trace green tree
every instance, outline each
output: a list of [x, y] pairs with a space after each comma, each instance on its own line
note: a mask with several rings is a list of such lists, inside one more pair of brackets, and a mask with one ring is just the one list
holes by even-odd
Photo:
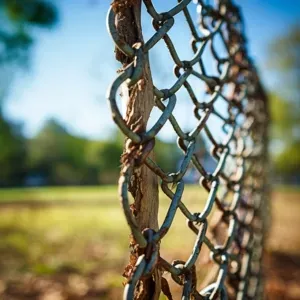
[[21, 134], [20, 128], [21, 127], [15, 124], [12, 124], [8, 121], [0, 114], [0, 143], [1, 147], [0, 154], [0, 186], [7, 186], [18, 185], [22, 184], [25, 172], [25, 159], [24, 161], [25, 153], [24, 140]]
[[176, 172], [178, 165], [179, 160], [182, 155], [183, 155], [175, 143], [170, 143], [164, 142], [158, 139], [156, 139], [155, 147], [155, 151], [154, 149], [156, 163], [166, 172]]
[[0, 143], [1, 147], [0, 152], [0, 185], [18, 185], [22, 183], [25, 175], [25, 163], [26, 157], [24, 139], [21, 133], [21, 127], [8, 119], [4, 114], [3, 109], [4, 103], [16, 73], [20, 70], [29, 65], [31, 49], [34, 43], [34, 35], [32, 29], [35, 27], [50, 27], [54, 25], [57, 20], [57, 12], [54, 6], [48, 2], [39, 0], [0, 0], [0, 97]]
[[71, 135], [58, 121], [52, 119], [47, 121], [42, 130], [38, 133], [36, 137], [28, 141], [28, 163], [31, 174], [36, 174], [42, 176], [46, 179], [48, 184], [81, 184], [86, 182], [85, 178], [86, 174], [85, 150], [86, 148], [87, 140], [83, 138]]
[[[283, 35], [275, 39], [270, 45], [269, 50], [270, 56], [269, 65], [272, 69], [276, 71], [283, 81], [284, 85], [287, 89], [293, 89], [290, 91], [294, 94], [296, 87], [299, 91], [300, 85], [300, 24], [297, 24], [288, 31]], [[295, 101], [299, 102], [300, 95], [297, 92]]]
[[92, 170], [96, 173], [97, 181], [103, 184], [116, 184], [119, 176], [121, 163], [120, 161], [123, 150], [123, 146], [124, 138], [120, 134], [116, 133], [112, 134], [110, 139], [102, 141], [90, 141], [87, 147], [86, 152], [86, 160], [89, 166], [90, 170]]
[[19, 70], [29, 66], [30, 62], [30, 56], [32, 48], [34, 44], [34, 36], [33, 29], [37, 27], [46, 28], [50, 28], [54, 26], [58, 19], [58, 14], [54, 5], [49, 2], [40, 0], [0, 0], [0, 80], [0, 109], [3, 105], [3, 102], [8, 92], [8, 88], [11, 84], [15, 75]]
[[271, 44], [269, 49], [270, 56], [269, 65], [276, 75], [280, 84], [280, 88], [270, 95], [272, 126], [272, 137], [274, 142], [272, 148], [274, 155], [275, 167], [276, 171], [286, 177], [291, 178], [300, 172], [300, 95], [299, 91], [300, 87], [300, 26], [294, 26], [291, 30], [284, 35], [274, 40]]

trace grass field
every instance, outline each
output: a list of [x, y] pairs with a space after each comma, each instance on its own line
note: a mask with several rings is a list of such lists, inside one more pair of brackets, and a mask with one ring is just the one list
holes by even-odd
[[[0, 190], [0, 257], [0, 299], [40, 299], [45, 300], [76, 299], [119, 299], [122, 292], [122, 271], [128, 260], [128, 229], [119, 204], [115, 185], [106, 187], [79, 187]], [[267, 287], [274, 291], [274, 286], [278, 289], [277, 293], [282, 293], [282, 286], [285, 292], [285, 298], [276, 299], [300, 299], [300, 291], [297, 287], [296, 280], [300, 279], [300, 236], [299, 232], [300, 224], [300, 190], [280, 188], [272, 193], [272, 211], [273, 223], [268, 244], [268, 252], [272, 254], [267, 262], [269, 278]], [[170, 260], [187, 258], [191, 251], [195, 237], [185, 224], [185, 218], [178, 212], [171, 229], [162, 244], [162, 256]], [[201, 211], [207, 194], [197, 186], [190, 186], [186, 189], [184, 201], [192, 211]], [[284, 269], [295, 265], [295, 270], [288, 269], [289, 277], [277, 275], [274, 259], [278, 256], [286, 260]], [[168, 207], [169, 199], [161, 197], [160, 221], [162, 221]], [[291, 285], [292, 295], [286, 294], [286, 283]]]

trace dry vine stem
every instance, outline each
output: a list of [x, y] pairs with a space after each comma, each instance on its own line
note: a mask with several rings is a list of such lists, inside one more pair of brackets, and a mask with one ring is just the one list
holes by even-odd
[[[122, 168], [121, 173], [125, 173], [128, 168], [133, 167], [128, 189], [131, 193], [134, 199], [131, 209], [136, 219], [140, 230], [150, 228], [154, 230], [158, 230], [158, 209], [159, 205], [158, 192], [158, 182], [157, 175], [144, 165], [138, 164], [136, 160], [142, 151], [151, 151], [154, 145], [154, 140], [149, 141], [145, 148], [140, 149], [140, 146], [128, 140], [125, 146], [124, 152], [122, 156]], [[125, 120], [128, 127], [133, 131], [137, 133], [144, 132], [152, 109], [154, 105], [154, 97], [152, 80], [148, 58], [145, 57], [141, 76], [139, 80], [129, 88], [129, 99], [123, 99], [123, 101], [128, 101]], [[127, 44], [140, 47], [144, 44], [140, 20], [141, 14], [141, 0], [127, 1], [119, 1], [112, 2], [112, 6], [116, 14], [116, 28], [119, 34]], [[160, 271], [156, 269], [153, 274], [139, 281], [135, 293], [135, 299], [141, 300], [146, 299], [151, 299], [155, 300], [159, 298], [160, 290], [160, 282], [161, 278]], [[131, 245], [132, 249], [130, 262], [123, 275], [130, 278], [134, 269], [138, 256], [147, 249], [140, 248], [132, 237]], [[116, 47], [116, 58], [122, 63], [124, 69], [132, 61]], [[153, 159], [153, 151], [147, 154]]]
[[[182, 299], [211, 300], [219, 299], [256, 300], [263, 298], [262, 263], [267, 216], [268, 119], [267, 99], [254, 66], [248, 54], [241, 13], [232, 0], [214, 0], [206, 1], [178, 0], [171, 9], [165, 12], [158, 12], [150, 0], [119, 0], [113, 2], [108, 15], [108, 29], [116, 45], [116, 58], [124, 65], [108, 91], [108, 100], [114, 121], [127, 138], [122, 159], [122, 168], [119, 183], [119, 190], [123, 211], [131, 232], [131, 257], [123, 275], [127, 278], [123, 299], [158, 299], [161, 290], [169, 300], [173, 299], [166, 279], [162, 277], [162, 271], [170, 274], [173, 281], [182, 287]], [[169, 262], [160, 256], [160, 243], [170, 228], [177, 212], [185, 215], [189, 229], [195, 234], [195, 241], [189, 257]], [[164, 172], [156, 162], [152, 151], [155, 145], [155, 137], [168, 120], [178, 137], [178, 146], [185, 154], [179, 168], [172, 173]], [[164, 42], [175, 65], [174, 69], [175, 81], [170, 88], [159, 89], [153, 84], [149, 64], [148, 54], [159, 41]], [[175, 23], [176, 15], [183, 13], [192, 35], [191, 49], [194, 53], [184, 61], [179, 55], [169, 33]], [[177, 102], [191, 101], [197, 124], [189, 133], [183, 131], [173, 114], [179, 89], [186, 89], [188, 96]], [[184, 200], [184, 176], [191, 165], [196, 168], [201, 176], [199, 184], [202, 190], [194, 200], [198, 208], [191, 212]], [[204, 166], [196, 152], [196, 140], [201, 132], [212, 146], [210, 154], [216, 164], [212, 171]], [[161, 183], [161, 190], [170, 200], [170, 206], [160, 227], [157, 222], [158, 204], [158, 178]], [[155, 32], [144, 44], [141, 26], [141, 1], [145, 5]], [[122, 116], [117, 104], [117, 95], [123, 85], [128, 89], [126, 117]], [[163, 112], [150, 130], [145, 127], [154, 104]], [[206, 267], [211, 270], [205, 280], [197, 275], [197, 270], [205, 267], [198, 259], [201, 252], [209, 262]], [[196, 26], [188, 8], [196, 3], [199, 16], [199, 26]], [[199, 89], [191, 84], [191, 77], [206, 85], [206, 93], [199, 96]], [[210, 53], [216, 67], [212, 70], [206, 66], [205, 51]], [[216, 126], [222, 134], [222, 139], [216, 139]], [[134, 201], [131, 205], [128, 192], [132, 194]], [[221, 124], [214, 121], [212, 126], [209, 120], [218, 120]], [[223, 51], [219, 51], [218, 45], [222, 44]]]

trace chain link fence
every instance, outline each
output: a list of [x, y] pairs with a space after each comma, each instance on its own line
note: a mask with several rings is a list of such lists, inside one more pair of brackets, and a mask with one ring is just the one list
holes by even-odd
[[[151, 18], [155, 33], [144, 43], [141, 36], [143, 32], [136, 17], [140, 15], [139, 1], [125, 1], [119, 0], [112, 3], [107, 19], [108, 29], [116, 46], [116, 57], [124, 64], [108, 92], [108, 100], [114, 121], [126, 137], [119, 185], [120, 197], [124, 214], [132, 234], [130, 262], [125, 271], [127, 279], [124, 292], [124, 299], [152, 299], [155, 295], [147, 295], [140, 292], [141, 287], [146, 290], [145, 278], [151, 278], [154, 285], [160, 284], [162, 291], [168, 299], [173, 299], [165, 274], [170, 272], [172, 280], [182, 287], [182, 299], [263, 299], [262, 258], [267, 219], [267, 200], [266, 177], [268, 160], [267, 151], [268, 135], [268, 121], [267, 98], [262, 87], [256, 70], [248, 54], [244, 32], [244, 26], [240, 8], [230, 0], [198, 1], [185, 0], [179, 1], [168, 11], [158, 13], [151, 0], [142, 0], [143, 4]], [[162, 39], [175, 65], [174, 72], [177, 79], [172, 86], [159, 89], [154, 85], [150, 85], [154, 105], [161, 110], [161, 115], [153, 127], [146, 131], [145, 126], [139, 126], [139, 119], [135, 119], [135, 124], [129, 122], [128, 112], [124, 117], [116, 101], [121, 88], [128, 88], [130, 103], [144, 87], [147, 75], [151, 76], [148, 54]], [[131, 187], [135, 170], [145, 168], [161, 182], [161, 189], [170, 200], [170, 205], [164, 220], [157, 228], [147, 228], [138, 221], [136, 202], [130, 202], [129, 190], [135, 199], [138, 195], [133, 192]], [[160, 256], [160, 244], [170, 228], [176, 214], [183, 214], [187, 219], [187, 229], [195, 233], [195, 243], [190, 256], [184, 261], [180, 260], [168, 261]], [[184, 158], [179, 169], [170, 174], [161, 169], [152, 153], [155, 148], [155, 137], [168, 121], [178, 136], [177, 144], [184, 154]], [[185, 192], [184, 176], [191, 165], [198, 170], [201, 176], [199, 184], [208, 193], [203, 211], [190, 211], [184, 202]], [[192, 39], [189, 46], [195, 54], [189, 60], [182, 60], [179, 55], [173, 42], [168, 33], [172, 29], [178, 14], [183, 14], [190, 30]], [[174, 109], [180, 100], [177, 92], [185, 88], [194, 107], [189, 116], [197, 119], [197, 126], [188, 133], [183, 130], [173, 114]], [[218, 270], [206, 287], [199, 289], [202, 279], [197, 276], [197, 259], [204, 245], [210, 250], [211, 266]], [[212, 173], [206, 170], [195, 151], [196, 140], [199, 134], [204, 135], [211, 145], [210, 153], [216, 162], [216, 168]], [[127, 18], [131, 18], [129, 23], [137, 32], [138, 40], [130, 41], [131, 29], [121, 30], [117, 23]], [[211, 71], [205, 65], [204, 51], [209, 51], [215, 62], [218, 75], [210, 75]], [[220, 142], [215, 137], [217, 130], [209, 121], [213, 116], [221, 121], [222, 125], [219, 129], [226, 137]], [[199, 93], [189, 81], [192, 76], [205, 86], [205, 97]], [[197, 10], [199, 18], [194, 21], [191, 11]], [[224, 51], [220, 55], [220, 46], [217, 40], [221, 41]], [[153, 276], [155, 272], [160, 273], [158, 277]]]

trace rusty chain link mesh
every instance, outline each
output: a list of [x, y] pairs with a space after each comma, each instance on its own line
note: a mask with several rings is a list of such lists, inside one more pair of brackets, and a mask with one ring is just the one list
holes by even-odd
[[[263, 297], [262, 271], [261, 264], [264, 241], [265, 224], [267, 155], [267, 99], [262, 88], [255, 68], [247, 52], [240, 9], [230, 0], [209, 1], [198, 0], [196, 4], [189, 0], [178, 1], [168, 12], [157, 12], [151, 0], [143, 0], [148, 14], [152, 17], [155, 34], [143, 44], [127, 45], [119, 35], [115, 26], [115, 12], [111, 8], [108, 15], [108, 29], [117, 47], [132, 61], [126, 68], [122, 69], [108, 91], [108, 99], [114, 121], [132, 144], [140, 146], [136, 158], [123, 166], [119, 183], [122, 206], [134, 240], [140, 249], [146, 249], [138, 258], [124, 291], [124, 299], [133, 299], [135, 285], [142, 277], [149, 276], [156, 265], [164, 272], [169, 272], [173, 280], [182, 287], [182, 299], [259, 299]], [[133, 85], [141, 78], [145, 54], [149, 52], [162, 38], [175, 64], [174, 71], [177, 79], [172, 87], [159, 90], [154, 86], [155, 104], [163, 113], [151, 129], [142, 133], [134, 132], [126, 123], [117, 105], [117, 94], [122, 84]], [[144, 164], [161, 179], [161, 189], [171, 200], [167, 214], [158, 231], [150, 230], [146, 233], [140, 230], [130, 207], [128, 185], [133, 168]], [[171, 226], [175, 215], [181, 213], [187, 218], [187, 230], [192, 230], [195, 234], [195, 243], [190, 256], [186, 261], [178, 261], [169, 262], [160, 256], [159, 245]], [[168, 120], [178, 136], [178, 145], [184, 153], [184, 158], [179, 169], [174, 173], [165, 173], [148, 155], [154, 145], [153, 140]], [[183, 178], [190, 163], [201, 173], [200, 184], [207, 192], [206, 203], [202, 211], [190, 211], [184, 203], [184, 183]], [[168, 33], [175, 21], [176, 15], [183, 13], [192, 35], [191, 45], [194, 55], [190, 60], [181, 60]], [[194, 106], [193, 116], [198, 120], [197, 126], [189, 133], [184, 132], [172, 113], [176, 105], [176, 94], [181, 89], [186, 89]], [[218, 270], [213, 282], [199, 291], [197, 284], [197, 269], [196, 262], [204, 243], [211, 251], [210, 258]], [[218, 163], [212, 174], [206, 170], [195, 153], [195, 141], [200, 132], [206, 135], [212, 144], [211, 155]], [[188, 80], [192, 75], [207, 86], [206, 94], [210, 96], [208, 101], [202, 101], [201, 97], [194, 91]], [[213, 115], [222, 121], [222, 130], [226, 137], [222, 143], [216, 142], [213, 127], [208, 125], [208, 120]], [[203, 52], [208, 48], [215, 61], [219, 76], [210, 76], [204, 65]], [[225, 57], [220, 57], [215, 41], [217, 36], [223, 43], [227, 53]], [[212, 214], [220, 216], [212, 231], [216, 236], [208, 236], [208, 231]], [[220, 99], [226, 102], [228, 116], [223, 116], [218, 106]], [[197, 21], [192, 19], [189, 9], [196, 9], [200, 17]], [[226, 232], [217, 237], [218, 226]], [[197, 72], [196, 65], [200, 67]]]

